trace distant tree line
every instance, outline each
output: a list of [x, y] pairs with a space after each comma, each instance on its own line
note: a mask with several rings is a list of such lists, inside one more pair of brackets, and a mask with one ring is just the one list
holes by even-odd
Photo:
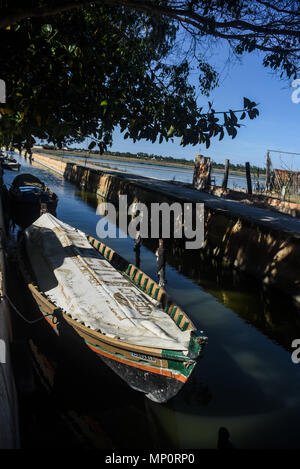
[[[105, 151], [101, 153], [104, 156], [115, 156], [125, 158], [132, 158], [144, 160], [149, 160], [161, 162], [165, 162], [177, 164], [183, 164], [189, 166], [194, 166], [194, 160], [188, 160], [184, 158], [175, 158], [171, 156], [163, 156], [154, 154], [150, 154], [143, 152], [134, 153], [128, 152], [109, 151]], [[64, 151], [74, 151], [86, 153], [87, 151], [91, 154], [99, 155], [100, 154], [99, 150], [88, 150], [80, 148], [69, 148]], [[245, 172], [245, 164], [236, 164], [230, 163], [229, 168], [230, 170], [237, 171]], [[251, 165], [251, 171], [254, 173], [265, 173], [266, 169], [255, 165]], [[225, 165], [222, 163], [218, 163], [212, 160], [212, 168], [221, 170], [225, 168]], [[42, 146], [44, 149], [53, 150], [57, 150], [57, 146], [46, 144]]]

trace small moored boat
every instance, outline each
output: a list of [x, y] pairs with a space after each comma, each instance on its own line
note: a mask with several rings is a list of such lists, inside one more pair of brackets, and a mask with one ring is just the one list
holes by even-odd
[[9, 190], [9, 209], [10, 217], [15, 224], [24, 229], [33, 223], [44, 212], [48, 212], [55, 215], [58, 201], [57, 195], [48, 188], [45, 185], [40, 179], [33, 175], [28, 173], [24, 173], [15, 177]]
[[177, 394], [191, 374], [207, 340], [201, 331], [197, 331], [191, 320], [170, 298], [164, 290], [139, 269], [126, 261], [105, 244], [57, 219], [49, 213], [45, 213], [24, 231], [24, 236], [20, 239], [19, 256], [21, 270], [33, 297], [49, 324], [58, 334], [65, 321], [81, 336], [87, 346], [95, 353], [131, 387], [146, 394], [148, 398], [156, 402], [165, 402]]
[[3, 169], [15, 170], [19, 171], [21, 164], [17, 162], [18, 161], [11, 156], [7, 157], [0, 155], [0, 162]]

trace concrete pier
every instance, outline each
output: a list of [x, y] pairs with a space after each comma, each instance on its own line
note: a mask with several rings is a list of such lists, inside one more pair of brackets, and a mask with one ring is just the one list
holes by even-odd
[[[246, 204], [235, 200], [225, 199], [173, 183], [91, 165], [76, 164], [65, 159], [34, 153], [33, 157], [35, 162], [54, 170], [63, 175], [67, 180], [88, 191], [93, 192], [110, 201], [117, 203], [120, 194], [128, 194], [128, 204], [135, 202], [142, 202], [148, 205], [152, 202], [182, 203], [192, 203], [203, 202], [205, 206], [205, 241], [201, 250], [229, 266], [243, 271], [252, 276], [292, 297], [295, 303], [300, 304], [300, 283], [299, 279], [300, 265], [300, 220], [284, 214]], [[199, 251], [195, 250], [195, 256], [199, 255]]]

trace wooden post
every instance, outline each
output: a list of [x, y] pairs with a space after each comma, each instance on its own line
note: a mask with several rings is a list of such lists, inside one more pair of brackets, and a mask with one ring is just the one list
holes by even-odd
[[157, 272], [159, 279], [159, 286], [164, 287], [167, 282], [166, 283], [165, 274], [165, 267], [166, 261], [165, 256], [164, 241], [163, 239], [159, 239], [159, 246], [155, 253], [157, 258]]
[[225, 162], [225, 169], [224, 176], [222, 184], [222, 189], [226, 190], [227, 188], [228, 181], [229, 169], [229, 163], [230, 163], [229, 159], [226, 159]]
[[250, 163], [248, 162], [245, 163], [246, 169], [247, 186], [248, 194], [252, 194], [252, 185], [251, 178], [250, 167]]
[[266, 191], [268, 191], [270, 190], [271, 182], [271, 160], [270, 155], [268, 150], [266, 160]]
[[200, 156], [201, 155], [196, 155], [194, 167], [193, 180], [193, 187], [197, 189], [199, 174]]
[[208, 170], [208, 174], [207, 176], [206, 187], [204, 188], [209, 188], [209, 187], [211, 184], [211, 176], [212, 166], [211, 159], [209, 156], [207, 159]]

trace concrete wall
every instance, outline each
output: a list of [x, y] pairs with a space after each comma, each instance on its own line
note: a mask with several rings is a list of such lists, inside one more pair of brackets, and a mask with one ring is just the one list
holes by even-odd
[[[296, 303], [300, 304], [300, 242], [299, 237], [291, 236], [277, 230], [273, 230], [228, 213], [205, 207], [205, 242], [200, 251], [195, 250], [195, 256], [199, 256], [199, 262], [203, 262], [202, 256], [203, 252], [221, 262], [238, 269], [260, 280], [265, 284], [275, 287], [293, 298]], [[149, 190], [138, 183], [131, 182], [126, 178], [126, 174], [117, 176], [106, 171], [97, 170], [71, 163], [67, 164], [41, 155], [36, 155], [35, 160], [47, 165], [58, 171], [64, 171], [64, 175], [67, 180], [110, 201], [117, 203], [119, 194], [127, 194], [129, 204], [137, 200], [146, 204], [153, 202], [179, 202], [183, 204], [186, 200], [169, 196], [158, 191]], [[182, 255], [184, 255], [184, 248], [182, 244]]]
[[44, 166], [52, 169], [63, 175], [65, 171], [66, 167], [66, 163], [59, 159], [60, 158], [55, 159], [50, 157], [35, 153], [33, 153], [32, 156], [34, 160], [35, 161], [43, 165]]

